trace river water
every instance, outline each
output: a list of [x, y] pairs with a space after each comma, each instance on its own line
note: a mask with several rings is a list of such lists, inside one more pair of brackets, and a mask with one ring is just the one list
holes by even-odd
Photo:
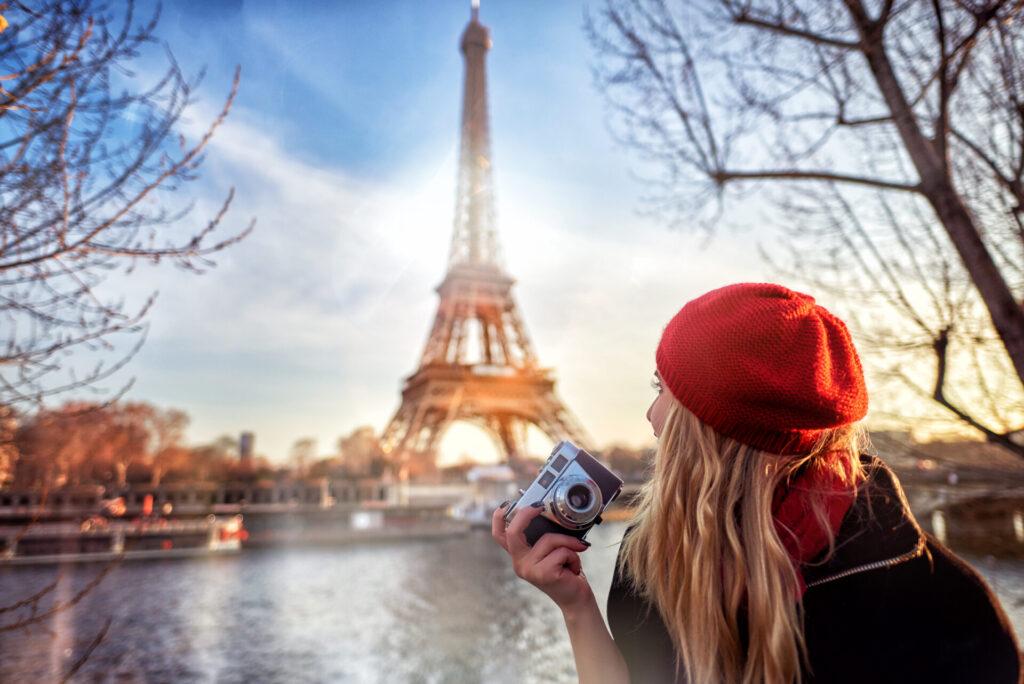
[[[109, 620], [106, 635], [70, 681], [76, 682], [147, 683], [180, 682], [253, 683], [272, 682], [432, 683], [436, 682], [555, 683], [576, 681], [570, 646], [558, 611], [546, 597], [513, 575], [504, 551], [484, 531], [454, 537], [335, 548], [254, 550], [230, 557], [124, 563], [114, 568], [77, 603], [44, 623], [46, 627], [0, 633], [0, 681], [48, 684], [59, 681], [83, 655]], [[0, 604], [7, 605], [45, 588], [62, 572], [56, 590], [39, 604], [44, 610], [54, 599], [68, 601], [102, 571], [102, 565], [0, 569]], [[996, 589], [1020, 636], [1024, 636], [1024, 562], [968, 558]], [[624, 524], [608, 522], [591, 532], [593, 547], [583, 554], [584, 568], [603, 606]]]

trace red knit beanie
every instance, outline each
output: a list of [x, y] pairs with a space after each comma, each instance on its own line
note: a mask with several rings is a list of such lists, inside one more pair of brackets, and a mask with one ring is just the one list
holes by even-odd
[[666, 326], [656, 353], [656, 364], [664, 384], [683, 405], [719, 433], [761, 450], [782, 455], [808, 452], [825, 430], [858, 421], [867, 413], [868, 400], [861, 365], [845, 324], [809, 297], [778, 285], [741, 283], [716, 289], [686, 304]]

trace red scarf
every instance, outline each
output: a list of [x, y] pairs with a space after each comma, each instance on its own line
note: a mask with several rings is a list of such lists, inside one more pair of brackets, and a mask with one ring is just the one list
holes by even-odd
[[[856, 498], [856, 492], [848, 483], [849, 477], [840, 477], [833, 468], [812, 468], [805, 471], [796, 478], [779, 486], [774, 494], [772, 508], [775, 528], [796, 569], [799, 586], [799, 596], [802, 597], [806, 587], [801, 568], [827, 548], [830, 536], [835, 538], [843, 519]], [[829, 528], [823, 526], [813, 512], [811, 505], [812, 497], [823, 500]], [[850, 470], [848, 461], [844, 460], [843, 464], [846, 470]], [[837, 453], [835, 458], [845, 458]]]

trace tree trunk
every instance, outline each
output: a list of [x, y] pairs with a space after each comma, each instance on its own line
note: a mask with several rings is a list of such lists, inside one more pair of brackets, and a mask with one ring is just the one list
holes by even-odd
[[[947, 165], [937, 152], [934, 143], [923, 134], [912, 109], [885, 53], [882, 30], [868, 19], [861, 3], [850, 1], [848, 6], [860, 33], [863, 53], [919, 176], [922, 194], [927, 198], [954, 245], [983, 301], [1020, 379], [1024, 384], [1024, 310], [1015, 299], [982, 239], [972, 218], [964, 206], [949, 177]], [[937, 138], [946, 135], [946, 131], [936, 131]]]
[[1014, 297], [984, 244], [972, 219], [952, 187], [945, 182], [933, 190], [926, 186], [926, 194], [954, 245], [989, 312], [996, 330], [1002, 340], [1020, 379], [1024, 382], [1024, 310]]

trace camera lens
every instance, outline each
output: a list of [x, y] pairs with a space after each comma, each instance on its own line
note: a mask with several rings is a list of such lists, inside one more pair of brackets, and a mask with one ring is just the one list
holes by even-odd
[[566, 498], [568, 505], [572, 508], [578, 511], [586, 511], [591, 506], [592, 497], [590, 489], [586, 486], [577, 484], [572, 486], [568, 491]]
[[573, 473], [565, 476], [553, 487], [551, 499], [551, 508], [556, 522], [570, 529], [581, 529], [592, 524], [601, 511], [602, 505], [602, 495], [600, 490], [590, 478], [580, 474]]

